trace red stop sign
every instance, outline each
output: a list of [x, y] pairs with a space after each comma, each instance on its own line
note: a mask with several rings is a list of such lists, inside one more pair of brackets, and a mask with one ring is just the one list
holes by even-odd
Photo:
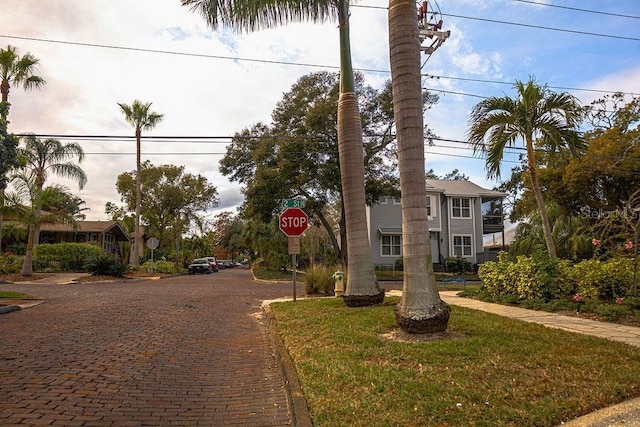
[[279, 217], [279, 227], [283, 232], [283, 233], [289, 237], [298, 237], [308, 228], [308, 216], [301, 208], [287, 208]]

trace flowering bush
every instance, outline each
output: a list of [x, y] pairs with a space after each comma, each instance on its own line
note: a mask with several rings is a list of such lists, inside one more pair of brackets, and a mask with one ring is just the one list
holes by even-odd
[[573, 298], [574, 295], [583, 299], [598, 299], [608, 301], [613, 301], [628, 294], [632, 283], [633, 260], [625, 258], [614, 258], [604, 261], [594, 259], [583, 261], [577, 264], [572, 264], [565, 260], [552, 260], [545, 254], [538, 251], [532, 257], [518, 256], [515, 261], [509, 260], [505, 253], [500, 253], [498, 262], [486, 262], [480, 265], [478, 274], [483, 283], [483, 289], [493, 296], [512, 296], [521, 300], [526, 299], [542, 299], [547, 301], [554, 298]]
[[618, 257], [610, 259], [606, 261], [594, 260], [586, 260], [574, 265], [569, 272], [570, 276], [576, 283], [576, 292], [586, 297], [595, 298], [611, 301], [618, 297], [626, 295], [631, 289], [633, 264], [632, 260]]

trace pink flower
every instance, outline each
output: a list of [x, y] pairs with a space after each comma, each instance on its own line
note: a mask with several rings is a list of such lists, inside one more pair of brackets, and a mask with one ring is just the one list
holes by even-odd
[[579, 303], [583, 301], [583, 299], [581, 295], [577, 294], [575, 294], [572, 298], [573, 301], [577, 303]]
[[625, 249], [629, 249], [627, 250], [633, 249], [634, 245], [633, 242], [630, 241], [625, 244]]
[[617, 299], [616, 297], [615, 303], [618, 304], [622, 304], [624, 301], [624, 297], [618, 297]]
[[592, 245], [596, 246], [600, 245], [601, 241], [597, 239], [593, 238], [592, 241]]

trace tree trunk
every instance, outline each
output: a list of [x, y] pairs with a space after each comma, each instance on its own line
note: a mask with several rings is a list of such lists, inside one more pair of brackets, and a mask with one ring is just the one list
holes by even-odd
[[20, 274], [23, 276], [29, 276], [29, 277], [33, 275], [33, 267], [32, 263], [33, 259], [34, 235], [34, 231], [33, 227], [29, 227], [28, 231], [28, 235], [26, 251], [25, 256], [21, 270]]
[[343, 297], [346, 305], [351, 307], [371, 305], [381, 303], [384, 299], [384, 293], [379, 288], [372, 261], [366, 218], [366, 205], [364, 179], [364, 160], [362, 134], [362, 128], [351, 60], [349, 36], [349, 18], [348, 1], [344, 0], [339, 3], [339, 24], [341, 56], [340, 89], [337, 120], [338, 126], [338, 143], [341, 179], [345, 214], [345, 224], [347, 235], [347, 265], [348, 271], [346, 289]]
[[528, 165], [531, 179], [532, 187], [541, 218], [541, 223], [546, 246], [548, 253], [551, 258], [556, 258], [557, 256], [551, 228], [543, 196], [538, 182], [536, 166], [535, 155], [533, 148], [532, 136], [526, 136], [526, 142]]
[[133, 251], [132, 266], [135, 268], [139, 267], [139, 258], [140, 238], [141, 240], [140, 231], [141, 199], [141, 132], [138, 127], [136, 130], [136, 194], [135, 220], [134, 243]]
[[402, 299], [396, 308], [396, 320], [402, 330], [409, 333], [432, 333], [446, 330], [450, 314], [450, 307], [440, 299], [436, 286], [429, 233], [426, 194], [421, 77], [420, 57], [416, 3], [412, 0], [390, 0], [389, 17], [390, 52], [394, 114], [397, 130], [398, 158], [400, 177], [402, 212], [403, 263], [404, 267]]

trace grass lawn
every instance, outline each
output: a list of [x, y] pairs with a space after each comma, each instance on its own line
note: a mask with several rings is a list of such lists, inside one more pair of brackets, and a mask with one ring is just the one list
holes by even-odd
[[18, 292], [10, 291], [6, 291], [0, 290], [0, 298], [5, 299], [5, 298], [10, 299], [39, 299], [39, 297], [37, 297], [30, 295]]
[[294, 362], [315, 426], [509, 426], [552, 426], [608, 405], [640, 395], [640, 349], [622, 344], [566, 332], [454, 306], [446, 339], [433, 341], [403, 342], [386, 339], [382, 336], [397, 330], [393, 309], [400, 299], [392, 296], [383, 305], [363, 308], [347, 308], [341, 299], [324, 298], [272, 304], [274, 323]]

